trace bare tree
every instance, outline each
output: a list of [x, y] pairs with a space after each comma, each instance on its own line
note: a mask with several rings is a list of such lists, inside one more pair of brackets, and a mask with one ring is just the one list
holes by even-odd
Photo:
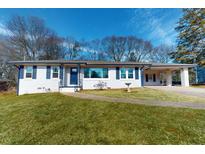
[[22, 16], [14, 16], [7, 22], [6, 26], [9, 35], [0, 42], [0, 70], [1, 78], [16, 81], [16, 77], [17, 73], [16, 74], [17, 69], [13, 66], [7, 64], [6, 62], [12, 60], [26, 60], [49, 59], [58, 59], [59, 56], [60, 40], [55, 33], [46, 27], [43, 20], [38, 18], [39, 17], [28, 17], [26, 18]]
[[15, 66], [9, 65], [7, 63], [8, 60], [19, 60], [20, 58], [20, 56], [14, 51], [12, 47], [10, 47], [8, 43], [7, 43], [4, 38], [3, 40], [0, 40], [0, 79], [6, 80], [10, 80], [14, 82], [11, 83], [15, 84], [17, 75], [17, 68], [16, 70]]
[[98, 58], [100, 51], [101, 53], [101, 41], [99, 40], [93, 40], [87, 43], [87, 47], [86, 47], [89, 53], [89, 60], [99, 60], [99, 56]]
[[24, 61], [27, 57], [30, 60], [34, 60], [38, 59], [39, 54], [43, 52], [45, 42], [50, 32], [50, 31], [45, 25], [43, 20], [37, 17], [33, 17], [33, 16], [27, 18], [20, 16], [13, 16], [8, 22], [6, 25], [10, 35], [9, 36], [9, 41], [15, 48], [15, 50], [19, 52], [24, 57]]
[[123, 59], [125, 55], [126, 51], [126, 37], [120, 36], [119, 37], [115, 36], [110, 36], [112, 37], [105, 37], [102, 41], [102, 47], [104, 52], [111, 57], [110, 59], [114, 61], [122, 61], [125, 59]]
[[72, 60], [76, 59], [78, 57], [80, 50], [80, 43], [78, 41], [71, 37], [66, 37], [68, 38], [65, 38], [63, 42], [64, 52], [65, 59]]
[[46, 39], [44, 43], [44, 47], [42, 53], [40, 53], [39, 59], [42, 60], [55, 60], [64, 58], [63, 47], [63, 39], [59, 37], [54, 33], [50, 34]]
[[111, 37], [106, 37], [101, 40], [95, 40], [91, 42], [90, 41], [89, 48], [91, 52], [92, 50], [92, 56], [89, 56], [94, 60], [104, 60], [123, 61], [125, 60], [130, 61], [135, 61], [139, 62], [140, 61], [144, 61], [148, 58], [152, 51], [152, 45], [150, 41], [145, 41], [134, 36], [127, 36], [129, 37], [123, 36], [109, 36]]
[[108, 59], [106, 55], [105, 51], [103, 51], [102, 42], [102, 40], [98, 39], [94, 39], [96, 40], [86, 41], [81, 42], [81, 46], [82, 52], [86, 54], [87, 56], [85, 57], [84, 55], [84, 59], [87, 60], [104, 60], [104, 61]]
[[158, 63], [169, 63], [171, 61], [170, 54], [171, 53], [175, 51], [173, 50], [175, 50], [173, 46], [169, 46], [165, 44], [163, 44], [159, 45], [158, 47], [156, 47], [153, 49], [151, 54], [150, 55], [150, 61]]
[[139, 62], [147, 60], [147, 58], [150, 54], [152, 50], [153, 47], [152, 46], [151, 42], [142, 40], [143, 39], [139, 39], [133, 36], [129, 36], [128, 38], [127, 36], [127, 60], [130, 61], [134, 61]]

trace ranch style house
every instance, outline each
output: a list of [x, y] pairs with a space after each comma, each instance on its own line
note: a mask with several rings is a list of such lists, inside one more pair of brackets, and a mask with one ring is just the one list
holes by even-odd
[[127, 84], [129, 84], [131, 88], [146, 86], [172, 86], [172, 75], [176, 70], [180, 71], [181, 86], [189, 86], [189, 74], [188, 69], [197, 66], [193, 64], [160, 64], [150, 63], [128, 62], [118, 62], [96, 61], [78, 61], [56, 60], [45, 60], [41, 61], [13, 61], [7, 62], [14, 65], [18, 68], [18, 78], [17, 93], [18, 95], [34, 93], [55, 92], [74, 92], [78, 91], [82, 89], [96, 89], [101, 88], [108, 89], [127, 88]]

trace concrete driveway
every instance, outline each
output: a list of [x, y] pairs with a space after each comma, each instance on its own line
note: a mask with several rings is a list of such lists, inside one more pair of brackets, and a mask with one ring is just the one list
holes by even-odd
[[66, 95], [83, 99], [87, 99], [91, 100], [100, 101], [112, 102], [119, 103], [127, 103], [136, 104], [152, 106], [172, 107], [184, 108], [201, 109], [205, 110], [205, 103], [203, 102], [199, 103], [185, 102], [167, 102], [163, 101], [149, 100], [141, 100], [134, 98], [120, 98], [104, 96], [97, 95], [91, 94], [79, 93], [75, 92], [77, 93], [63, 93]]
[[205, 98], [205, 88], [198, 88], [188, 87], [172, 86], [171, 87], [165, 86], [144, 86], [152, 89], [162, 90], [163, 91], [168, 91], [177, 93], [186, 95], [190, 96], [194, 96], [198, 97]]

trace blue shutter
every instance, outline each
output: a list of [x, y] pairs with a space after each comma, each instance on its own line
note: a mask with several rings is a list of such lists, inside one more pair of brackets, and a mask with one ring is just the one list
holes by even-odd
[[32, 79], [36, 79], [37, 77], [37, 66], [33, 66], [33, 74]]
[[50, 79], [51, 77], [51, 66], [47, 66], [46, 75], [46, 79]]
[[63, 78], [63, 66], [60, 66], [60, 83], [62, 86]]
[[19, 79], [23, 79], [24, 77], [24, 66], [20, 65], [22, 66], [19, 66]]
[[116, 79], [119, 80], [120, 76], [120, 72], [119, 74], [120, 68], [118, 67], [116, 67]]
[[60, 66], [60, 78], [62, 81], [63, 77], [63, 66]]
[[139, 68], [137, 67], [135, 67], [135, 79], [139, 79]]

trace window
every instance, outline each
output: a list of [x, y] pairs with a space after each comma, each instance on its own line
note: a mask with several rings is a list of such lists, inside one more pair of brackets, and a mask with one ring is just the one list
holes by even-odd
[[85, 68], [84, 71], [84, 78], [108, 78], [108, 68]]
[[26, 78], [32, 78], [33, 68], [32, 66], [27, 66], [26, 69]]
[[125, 68], [121, 68], [120, 71], [121, 75], [121, 79], [126, 79], [126, 69]]
[[134, 69], [130, 68], [128, 70], [128, 77], [129, 79], [133, 78], [133, 70]]
[[148, 82], [148, 74], [146, 74], [145, 77], [145, 81]]
[[53, 70], [52, 74], [53, 78], [58, 78], [59, 70], [59, 68], [57, 67], [53, 67], [52, 70]]
[[85, 68], [84, 71], [84, 78], [89, 78], [90, 77], [89, 74], [90, 69], [89, 68]]
[[156, 74], [153, 74], [153, 82], [156, 82]]
[[121, 68], [120, 71], [120, 78], [123, 79], [133, 79], [134, 77], [134, 68]]
[[103, 68], [103, 78], [108, 78], [108, 69], [107, 68]]
[[77, 73], [77, 71], [78, 73], [77, 68], [72, 68], [72, 72], [75, 73]]
[[102, 69], [96, 68], [95, 69], [91, 69], [91, 78], [102, 78]]

